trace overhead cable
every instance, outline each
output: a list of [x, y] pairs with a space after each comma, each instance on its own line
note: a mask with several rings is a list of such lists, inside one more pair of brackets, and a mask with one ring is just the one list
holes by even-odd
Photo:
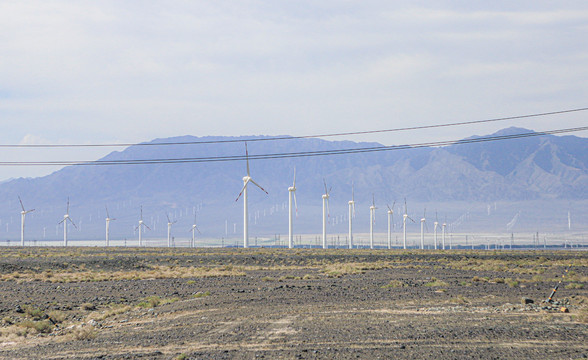
[[117, 147], [140, 146], [160, 146], [183, 145], [217, 144], [222, 143], [252, 142], [302, 139], [313, 138], [320, 138], [359, 135], [419, 130], [478, 124], [539, 117], [585, 111], [587, 111], [588, 107], [579, 108], [548, 112], [522, 115], [479, 120], [468, 121], [440, 124], [415, 126], [398, 128], [336, 133], [320, 134], [296, 136], [280, 136], [256, 138], [246, 138], [215, 140], [182, 141], [153, 143], [114, 143], [92, 144], [0, 144], [0, 148], [48, 148], [87, 147]]
[[[470, 138], [458, 140], [419, 143], [400, 145], [350, 148], [316, 151], [282, 153], [260, 154], [248, 154], [248, 160], [255, 160], [308, 157], [317, 156], [325, 156], [373, 152], [402, 150], [429, 147], [437, 147], [495, 141], [525, 138], [557, 134], [584, 131], [588, 130], [588, 126], [581, 127], [551, 130], [540, 132], [532, 132], [513, 134]], [[235, 161], [241, 161], [247, 159], [246, 155], [193, 157], [183, 158], [139, 159], [104, 160], [88, 161], [32, 161], [28, 162], [18, 161], [12, 162], [8, 161], [0, 162], [0, 166], [65, 166], [69, 165], [84, 166], [111, 165], [135, 165], [158, 164], [197, 163]]]

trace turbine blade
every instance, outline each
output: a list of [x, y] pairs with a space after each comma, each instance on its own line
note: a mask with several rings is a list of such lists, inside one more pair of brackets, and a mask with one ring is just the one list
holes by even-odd
[[138, 225], [135, 229], [136, 232], [139, 228], [141, 226], [139, 225]]
[[143, 219], [142, 204], [140, 207], [140, 220], [144, 220]]
[[67, 209], [66, 214], [69, 214], [69, 196], [67, 199]]
[[110, 218], [107, 206], [105, 204], [106, 215], [107, 213], [107, 218]]
[[63, 223], [65, 220], [65, 218], [59, 222], [58, 221], [58, 225]]
[[77, 227], [73, 221], [70, 217], [66, 218], [69, 220], [74, 227], [75, 228], [77, 229]]
[[373, 192], [372, 197], [372, 204], [375, 208], [375, 196]]
[[389, 205], [387, 203], [387, 206], [388, 210], [392, 212], [393, 214], [393, 212]]
[[241, 196], [242, 195], [244, 191], [247, 186], [247, 185], [250, 180], [247, 180], [244, 185], [235, 201], [238, 201]]
[[254, 179], [249, 180], [255, 185], [258, 187], [267, 194], [269, 195], [267, 191], [253, 180]]
[[151, 228], [147, 225], [144, 223], [142, 224], [149, 230], [151, 230]]
[[168, 223], [171, 223], [171, 221], [168, 214], [166, 212], [166, 216], [168, 220]]
[[26, 213], [34, 212], [35, 210], [36, 209], [32, 209], [25, 212]]
[[328, 193], [326, 182], [324, 178], [323, 177], [323, 181], [325, 190], [325, 194], [329, 194]]
[[23, 204], [21, 199], [19, 195], [18, 198], [23, 212], [26, 211]]

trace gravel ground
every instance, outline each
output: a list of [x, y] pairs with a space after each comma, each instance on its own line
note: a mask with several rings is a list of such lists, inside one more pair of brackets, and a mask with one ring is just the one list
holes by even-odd
[[[588, 357], [588, 269], [588, 254], [567, 252], [471, 251], [410, 251], [247, 249], [33, 248], [3, 248], [0, 264], [0, 358], [61, 359], [323, 359], [434, 358], [438, 359], [481, 358], [526, 358], [575, 359]], [[541, 303], [571, 262], [570, 273], [555, 295], [556, 304]]]

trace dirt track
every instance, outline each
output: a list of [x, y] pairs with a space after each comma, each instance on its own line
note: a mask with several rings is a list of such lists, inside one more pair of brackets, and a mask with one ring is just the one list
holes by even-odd
[[[69, 248], [65, 254], [62, 248], [3, 248], [0, 264], [0, 315], [1, 319], [0, 358], [174, 359], [335, 358], [339, 359], [412, 358], [526, 358], [574, 359], [588, 357], [588, 269], [588, 254], [565, 252], [462, 252], [338, 250], [236, 249], [193, 249]], [[548, 309], [542, 303], [571, 260], [573, 264], [570, 274], [556, 295], [570, 313], [559, 312], [559, 306]], [[521, 297], [533, 299], [535, 304], [521, 305]]]

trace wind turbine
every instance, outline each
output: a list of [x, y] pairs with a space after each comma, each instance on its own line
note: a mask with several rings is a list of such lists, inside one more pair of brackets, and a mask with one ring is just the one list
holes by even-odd
[[140, 208], [140, 217], [139, 224], [136, 228], [135, 230], [139, 229], [139, 246], [143, 246], [142, 237], [142, 233], [143, 227], [147, 228], [147, 229], [151, 230], [148, 225], [145, 224], [143, 220], [142, 205]]
[[354, 191], [354, 186], [352, 181], [352, 200], [348, 202], [349, 208], [348, 220], [349, 224], [349, 249], [353, 249], [353, 237], [352, 220], [355, 216], [355, 212]]
[[107, 216], [105, 220], [106, 220], [106, 235], [105, 239], [107, 248], [109, 245], [109, 235], [110, 221], [115, 220], [117, 219], [113, 218], [110, 218], [108, 210], [109, 209], [105, 206]]
[[426, 209], [425, 207], [423, 218], [421, 218], [421, 241], [420, 248], [423, 249], [424, 249], [424, 229], [426, 225]]
[[199, 229], [197, 228], [196, 221], [196, 214], [194, 217], [194, 224], [193, 224], [191, 229], [192, 235], [192, 240], [191, 247], [194, 248], [195, 246], [195, 231], [199, 231], [197, 232], [200, 233]]
[[374, 229], [373, 229], [375, 222], [375, 211], [377, 208], [375, 205], [375, 197], [373, 193], [372, 196], [372, 204], [370, 207], [370, 249], [374, 249]]
[[407, 249], [407, 245], [406, 241], [407, 239], [406, 226], [406, 220], [407, 218], [411, 220], [414, 224], [415, 221], [407, 215], [407, 209], [406, 198], [405, 201], [405, 211], [403, 215], [403, 248], [406, 249]]
[[391, 249], [391, 235], [392, 227], [394, 226], [393, 215], [394, 212], [393, 209], [396, 201], [395, 200], [391, 208], [389, 205], [387, 205], [388, 209], [388, 249]]
[[168, 220], [167, 227], [168, 225], [167, 239], [168, 247], [171, 247], [171, 231], [172, 225], [176, 223], [178, 221], [171, 221], [168, 214], [166, 212], [166, 216]]
[[251, 178], [250, 173], [248, 158], [247, 142], [245, 143], [246, 153], [247, 176], [243, 177], [244, 186], [235, 201], [238, 201], [242, 194], [243, 195], [244, 209], [244, 219], [243, 223], [244, 229], [244, 248], [249, 248], [248, 233], [248, 207], [247, 186], [249, 181], [258, 187], [267, 194], [269, 193], [264, 189]]
[[446, 227], [446, 219], [442, 225], [442, 247], [444, 251], [445, 249], [445, 243]]
[[77, 230], [77, 227], [73, 221], [71, 219], [69, 215], [69, 198], [68, 196], [67, 205], [67, 210], [65, 215], [64, 216], [63, 220], [62, 220], [57, 224], [59, 224], [63, 223], [64, 227], [64, 245], [66, 248], [67, 244], [67, 221], [71, 222], [71, 223]]
[[288, 188], [289, 196], [289, 229], [288, 246], [289, 248], [293, 248], [294, 244], [293, 243], [293, 215], [292, 202], [292, 198], [294, 198], [294, 202], [296, 210], [296, 215], [297, 213], [297, 204], [295, 190], [296, 192], [296, 187], [295, 183], [296, 179], [296, 170], [294, 167], [294, 175], [293, 184], [292, 186]]
[[434, 224], [434, 249], [437, 250], [437, 245], [438, 241], [437, 236], [437, 229], [439, 224], [438, 220], [437, 211], [436, 213], [436, 218]]
[[330, 194], [330, 190], [332, 189], [327, 189], [326, 181], [323, 178], [323, 181], [325, 189], [325, 194], [322, 195], [323, 215], [323, 226], [322, 241], [323, 249], [327, 249], [327, 239], [326, 235], [327, 223], [327, 216], [330, 216], [329, 207], [329, 201], [328, 201]]
[[21, 214], [21, 246], [23, 246], [25, 245], [24, 240], [25, 220], [26, 214], [31, 212], [35, 211], [35, 209], [27, 210], [25, 210], [25, 208], [20, 197], [21, 196], [18, 196], [20, 204], [22, 209]]

